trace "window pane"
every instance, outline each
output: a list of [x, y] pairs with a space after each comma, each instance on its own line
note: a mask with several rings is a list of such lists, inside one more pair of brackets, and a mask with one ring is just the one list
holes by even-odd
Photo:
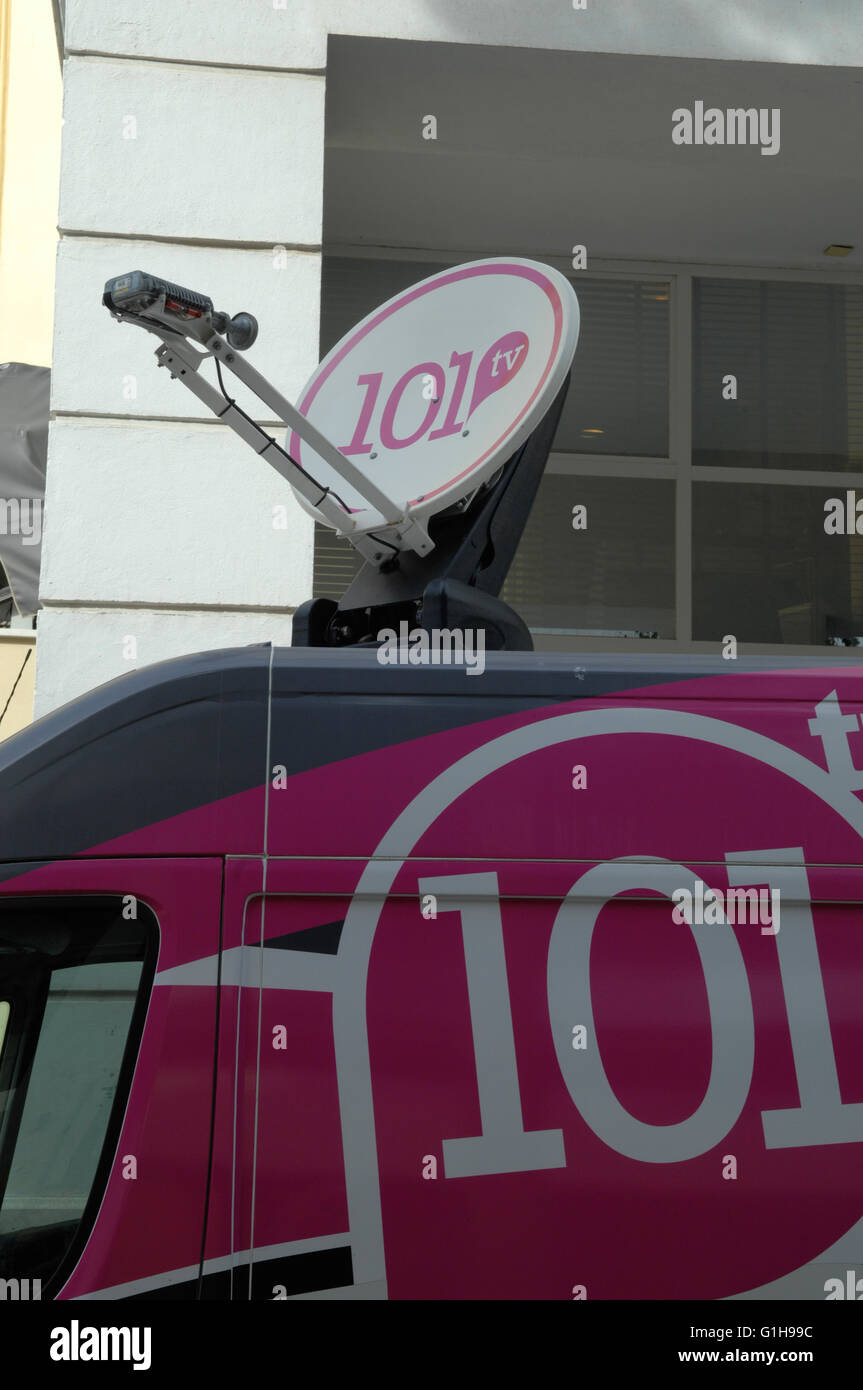
[[842, 635], [863, 634], [863, 537], [826, 535], [824, 504], [830, 494], [829, 488], [774, 485], [700, 483], [693, 488], [693, 634], [696, 639], [718, 641], [728, 633], [743, 641], [824, 645], [831, 630]]
[[[674, 483], [662, 480], [604, 479], [546, 471], [501, 595], [532, 629], [561, 637], [561, 646], [568, 646], [567, 633], [654, 632], [661, 638], [675, 637], [674, 516]], [[315, 594], [338, 598], [344, 591], [362, 563], [350, 544], [319, 525], [315, 553]], [[587, 530], [573, 530], [573, 506], [587, 507]]]
[[555, 451], [668, 457], [669, 286], [665, 284], [584, 279], [571, 276], [580, 306], [580, 331], [569, 391], [555, 440]]
[[124, 961], [103, 965], [74, 966], [53, 971], [0, 1216], [0, 1232], [80, 1218], [88, 1196], [108, 1122], [142, 968], [141, 963]]
[[314, 567], [313, 572], [313, 596], [340, 599], [362, 566], [362, 558], [348, 541], [337, 537], [333, 531], [319, 523], [315, 523]]
[[320, 351], [322, 357], [360, 320], [385, 301], [416, 283], [448, 267], [439, 263], [324, 256], [322, 261]]
[[[863, 286], [701, 279], [693, 282], [693, 464], [700, 465], [854, 471], [863, 469]], [[723, 378], [730, 373], [737, 378], [737, 400], [723, 400]]]
[[50, 1279], [71, 1245], [92, 1193], [110, 1124], [119, 1123], [118, 1086], [129, 1041], [133, 1014], [143, 977], [146, 949], [154, 937], [152, 915], [141, 905], [139, 920], [127, 921], [110, 898], [68, 900], [10, 900], [0, 904], [0, 996], [10, 1004], [0, 1064], [0, 1277]]
[[[654, 631], [661, 638], [674, 638], [674, 483], [665, 481], [581, 477], [546, 472], [501, 596], [537, 632], [550, 630], [564, 641], [566, 633]], [[587, 529], [573, 530], [573, 508], [579, 504], [587, 508]]]

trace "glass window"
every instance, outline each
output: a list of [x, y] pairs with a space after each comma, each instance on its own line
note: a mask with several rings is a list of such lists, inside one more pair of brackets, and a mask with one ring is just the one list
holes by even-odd
[[596, 280], [571, 276], [580, 305], [580, 332], [569, 389], [554, 444], [555, 451], [593, 454], [630, 455], [663, 458], [668, 454], [669, 339], [669, 284], [624, 280]]
[[863, 634], [863, 536], [826, 535], [824, 502], [837, 491], [825, 486], [799, 487], [786, 485], [696, 483], [693, 489], [693, 635], [696, 640], [718, 641], [729, 634], [750, 642], [822, 645], [837, 637], [848, 639]]
[[333, 531], [319, 523], [315, 523], [315, 537], [313, 583], [313, 596], [318, 597], [328, 597], [332, 599], [340, 599], [361, 567], [362, 560], [359, 554], [347, 540], [337, 537]]
[[399, 292], [447, 267], [436, 262], [325, 256], [322, 262], [320, 340], [321, 359], [361, 319]]
[[118, 902], [102, 898], [69, 900], [9, 900], [0, 904], [0, 994], [8, 1003], [5, 1044], [0, 1055], [0, 1273], [1, 1277], [51, 1279], [69, 1250], [87, 1212], [101, 1196], [97, 1176], [112, 1130], [117, 1130], [140, 1030], [132, 1022], [143, 992], [149, 944], [154, 941], [154, 918], [141, 904], [136, 922], [124, 920]]
[[[847, 471], [863, 471], [863, 286], [748, 280], [696, 279], [693, 285], [693, 465]], [[723, 398], [723, 380], [729, 375], [736, 377], [736, 399]]]
[[[668, 639], [675, 637], [674, 483], [663, 480], [571, 476], [546, 470], [500, 597], [518, 612], [532, 631], [560, 641], [543, 641], [543, 647], [570, 647], [575, 636], [644, 635]], [[318, 525], [315, 556], [315, 595], [340, 598], [362, 563], [349, 543]], [[573, 529], [573, 507], [585, 506], [587, 529]]]
[[[574, 476], [546, 470], [501, 597], [514, 608], [535, 633], [562, 638], [560, 646], [570, 646], [566, 635], [646, 634], [668, 639], [675, 636], [674, 487], [672, 481]], [[573, 529], [574, 507], [585, 507], [586, 529]]]

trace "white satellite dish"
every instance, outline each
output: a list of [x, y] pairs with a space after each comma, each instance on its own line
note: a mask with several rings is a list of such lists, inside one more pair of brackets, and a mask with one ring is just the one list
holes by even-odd
[[[331, 489], [350, 510], [354, 533], [375, 532], [401, 547], [425, 552], [423, 523], [433, 515], [473, 496], [515, 452], [545, 415], [570, 370], [579, 334], [579, 305], [569, 280], [547, 265], [513, 256], [464, 263], [436, 274], [397, 294], [351, 329], [320, 363], [302, 392], [297, 410], [351, 463], [360, 477], [352, 484], [294, 428], [286, 434], [286, 450], [322, 487]], [[297, 491], [304, 508], [332, 528], [334, 522]], [[369, 497], [372, 487], [392, 504], [385, 509]]]

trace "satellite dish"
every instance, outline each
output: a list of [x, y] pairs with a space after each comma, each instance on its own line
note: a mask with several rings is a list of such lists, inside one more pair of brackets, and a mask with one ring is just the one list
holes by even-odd
[[[526, 259], [502, 257], [461, 264], [435, 274], [396, 295], [363, 319], [325, 356], [301, 394], [298, 412], [330, 441], [362, 476], [359, 487], [351, 484], [294, 429], [287, 432], [286, 451], [323, 487], [333, 489], [350, 512], [356, 532], [385, 535], [394, 514], [419, 522], [471, 498], [508, 460], [544, 417], [570, 370], [578, 339], [580, 315], [576, 296], [569, 281], [552, 267]], [[363, 490], [363, 478], [395, 504], [388, 518]], [[297, 492], [301, 506], [332, 528], [333, 521]]]
[[[418, 621], [426, 629], [483, 628], [491, 649], [532, 649], [532, 637], [522, 619], [497, 597], [536, 494], [562, 409], [579, 332], [579, 305], [568, 279], [547, 265], [505, 256], [450, 267], [396, 295], [356, 325], [319, 364], [296, 407], [242, 356], [258, 335], [254, 316], [217, 311], [209, 297], [144, 272], [131, 272], [106, 282], [102, 301], [116, 320], [138, 325], [161, 340], [155, 358], [290, 484], [304, 509], [348, 540], [367, 562], [340, 601], [318, 598], [299, 606], [293, 621], [294, 645], [345, 645], [376, 640], [379, 618]], [[287, 427], [285, 448], [229, 395], [222, 367], [253, 391]], [[199, 370], [210, 358], [215, 362], [218, 390]]]

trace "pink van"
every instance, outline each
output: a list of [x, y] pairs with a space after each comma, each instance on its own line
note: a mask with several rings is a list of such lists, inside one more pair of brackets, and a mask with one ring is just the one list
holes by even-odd
[[477, 680], [453, 666], [381, 666], [377, 651], [257, 647], [172, 660], [107, 684], [0, 745], [0, 1277], [58, 1299], [718, 1299], [744, 1295], [821, 1299], [861, 1249], [863, 1121], [863, 772], [863, 674], [847, 665], [763, 661], [490, 653]]

